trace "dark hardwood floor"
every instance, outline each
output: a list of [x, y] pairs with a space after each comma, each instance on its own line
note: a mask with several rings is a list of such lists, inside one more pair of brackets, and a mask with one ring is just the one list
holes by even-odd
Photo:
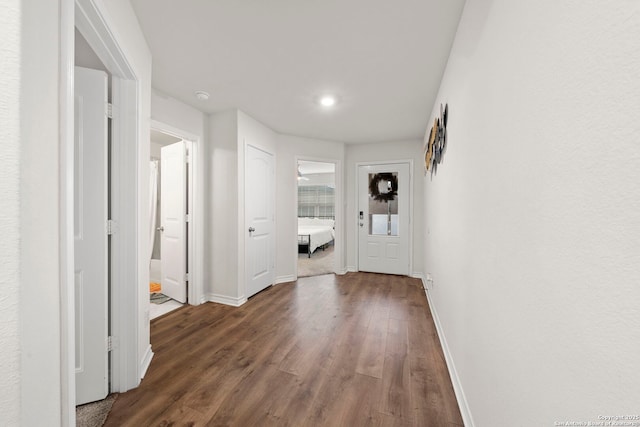
[[294, 283], [280, 284], [263, 291], [238, 308], [211, 303], [183, 308], [151, 322], [151, 342], [155, 356], [140, 388], [119, 395], [105, 424], [109, 426], [457, 426], [463, 425], [434, 325], [420, 280], [397, 276], [363, 273], [350, 273], [343, 276], [328, 275], [303, 278]]

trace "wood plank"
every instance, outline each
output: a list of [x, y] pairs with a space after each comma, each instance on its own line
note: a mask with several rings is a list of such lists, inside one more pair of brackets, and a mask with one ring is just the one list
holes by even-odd
[[387, 353], [385, 359], [382, 380], [382, 388], [378, 406], [380, 412], [393, 416], [411, 424], [414, 418], [411, 403], [410, 369], [408, 351], [408, 327], [406, 321], [394, 319], [389, 319], [389, 325], [387, 345]]
[[119, 395], [106, 422], [105, 426], [184, 425], [271, 425], [275, 426], [342, 425], [400, 426], [417, 425], [462, 425], [461, 419], [433, 322], [419, 280], [404, 277], [365, 273], [350, 273], [343, 276], [328, 275], [301, 279], [296, 282], [274, 286], [256, 295], [240, 308], [208, 303], [195, 307], [188, 306], [151, 322], [151, 340], [155, 355], [141, 387]]

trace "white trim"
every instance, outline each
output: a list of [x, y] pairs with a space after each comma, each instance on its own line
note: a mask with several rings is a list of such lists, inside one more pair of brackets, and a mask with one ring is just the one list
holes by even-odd
[[207, 299], [209, 302], [218, 303], [231, 306], [238, 307], [242, 305], [248, 301], [244, 296], [235, 298], [236, 297], [230, 297], [214, 293], [207, 293]]
[[138, 242], [138, 206], [139, 194], [138, 167], [139, 162], [138, 149], [139, 134], [138, 123], [139, 114], [138, 109], [139, 86], [137, 82], [122, 79], [112, 74], [112, 101], [114, 105], [114, 117], [112, 121], [111, 140], [112, 151], [111, 156], [111, 217], [118, 225], [118, 232], [111, 236], [111, 308], [110, 319], [112, 335], [120, 337], [120, 346], [111, 353], [111, 392], [123, 392], [138, 386], [140, 381], [138, 368], [140, 357], [138, 353], [140, 316], [139, 309]]
[[151, 345], [148, 345], [144, 353], [144, 355], [141, 361], [139, 369], [141, 379], [144, 378], [145, 374], [149, 367], [154, 354], [152, 350]]
[[275, 278], [274, 284], [280, 284], [284, 283], [293, 282], [297, 280], [295, 275], [288, 275], [286, 276], [279, 276]]
[[[303, 155], [296, 155], [294, 158], [294, 170], [298, 170], [298, 165], [300, 161], [306, 161], [328, 163], [334, 164], [334, 182], [335, 186], [334, 199], [334, 211], [335, 215], [334, 222], [335, 229], [334, 250], [334, 264], [333, 273], [338, 274], [346, 269], [342, 264], [345, 243], [344, 234], [345, 227], [344, 214], [344, 206], [340, 201], [344, 200], [343, 194], [344, 188], [343, 181], [344, 183], [342, 160], [338, 159], [321, 158]], [[293, 202], [294, 212], [294, 217], [298, 218], [298, 184], [295, 185]], [[294, 280], [298, 279], [298, 260], [297, 237], [296, 240], [296, 249], [294, 252]], [[297, 228], [298, 224], [296, 219], [293, 224], [294, 230], [294, 235], [297, 236]]]
[[60, 106], [59, 120], [60, 124], [59, 180], [60, 190], [60, 257], [59, 261], [60, 273], [60, 293], [61, 373], [61, 425], [66, 426], [75, 426], [76, 420], [75, 403], [76, 399], [75, 386], [75, 318], [74, 265], [74, 222], [73, 218], [74, 206], [74, 114], [68, 114], [74, 111], [74, 69], [75, 65], [74, 0], [60, 0], [60, 86], [59, 90]]
[[414, 257], [413, 243], [414, 225], [415, 221], [413, 209], [414, 207], [414, 175], [414, 163], [413, 159], [398, 159], [400, 160], [379, 161], [356, 162], [355, 180], [355, 209], [356, 215], [354, 215], [355, 253], [355, 258], [356, 266], [354, 271], [359, 271], [359, 246], [360, 242], [359, 237], [359, 219], [357, 214], [359, 205], [359, 170], [360, 166], [381, 166], [399, 164], [409, 164], [409, 242], [409, 256], [408, 275], [412, 275], [413, 265], [413, 255]]
[[432, 315], [439, 339], [444, 355], [449, 374], [454, 390], [464, 425], [468, 427], [473, 427], [475, 426], [471, 412], [461, 383], [456, 369], [455, 364], [448, 345], [438, 314], [427, 290], [427, 284], [423, 275], [422, 280], [423, 286]]
[[107, 19], [103, 14], [97, 0], [75, 0], [75, 25], [110, 73], [123, 78], [132, 80], [136, 78], [132, 68], [127, 61], [127, 57], [120, 47], [112, 31]]
[[347, 266], [346, 268], [346, 272], [358, 272], [358, 270], [356, 266]]
[[140, 376], [141, 380], [145, 375], [149, 367], [154, 354], [152, 350], [151, 345], [148, 345], [145, 351], [144, 355], [142, 359], [139, 368]]
[[73, 133], [74, 109], [73, 95], [74, 89], [75, 44], [74, 27], [78, 29], [112, 75], [114, 104], [121, 106], [114, 111], [112, 138], [113, 151], [112, 162], [117, 168], [117, 173], [112, 175], [112, 187], [117, 200], [112, 197], [112, 218], [119, 223], [120, 232], [112, 237], [111, 334], [120, 337], [120, 346], [111, 353], [110, 375], [111, 379], [110, 391], [125, 391], [139, 385], [138, 354], [138, 329], [139, 321], [138, 298], [138, 229], [137, 218], [138, 182], [138, 131], [141, 118], [138, 103], [140, 90], [135, 73], [110, 28], [107, 18], [96, 0], [61, 0], [60, 27], [60, 216], [61, 353], [61, 424], [71, 426], [75, 425], [75, 334], [74, 330], [75, 308], [73, 274], [74, 269], [73, 240], [73, 165], [74, 137]]
[[188, 184], [189, 198], [189, 211], [190, 217], [188, 231], [189, 250], [188, 267], [190, 281], [188, 289], [188, 304], [193, 305], [198, 305], [206, 301], [203, 288], [204, 242], [203, 223], [204, 195], [202, 191], [204, 180], [202, 176], [203, 166], [200, 154], [201, 148], [201, 140], [197, 135], [169, 125], [163, 122], [152, 119], [150, 123], [150, 129], [164, 133], [186, 141], [190, 156]]

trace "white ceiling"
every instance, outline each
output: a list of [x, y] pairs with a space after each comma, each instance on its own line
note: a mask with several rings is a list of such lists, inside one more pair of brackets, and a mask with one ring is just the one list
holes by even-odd
[[[465, 0], [188, 0], [131, 0], [153, 55], [153, 87], [171, 96], [208, 113], [238, 108], [280, 133], [351, 143], [374, 142], [423, 138]], [[326, 91], [338, 95], [338, 104], [330, 110], [320, 108], [316, 99]], [[211, 93], [210, 101], [203, 102], [193, 96], [198, 89]]]

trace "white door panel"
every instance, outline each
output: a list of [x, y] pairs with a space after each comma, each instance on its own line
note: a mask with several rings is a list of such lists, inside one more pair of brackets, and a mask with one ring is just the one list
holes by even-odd
[[273, 283], [274, 267], [273, 235], [274, 231], [274, 200], [275, 192], [274, 161], [273, 156], [248, 144], [246, 152], [245, 173], [245, 207], [246, 227], [247, 231], [245, 257], [246, 266], [247, 298]]
[[[410, 251], [409, 247], [410, 217], [409, 207], [411, 194], [409, 190], [410, 170], [408, 162], [407, 163], [387, 164], [359, 166], [358, 173], [358, 198], [359, 202], [358, 213], [359, 252], [358, 261], [360, 271], [405, 275], [409, 275], [409, 263]], [[398, 193], [387, 200], [383, 196], [391, 191]], [[375, 193], [371, 194], [371, 185], [373, 185]], [[382, 200], [376, 200], [375, 196]]]
[[108, 209], [107, 180], [108, 157], [107, 74], [101, 71], [75, 67], [75, 128], [74, 161], [74, 234], [75, 292], [75, 347], [76, 405], [104, 399], [108, 393], [108, 355], [107, 351], [108, 313], [107, 297], [108, 293], [108, 238], [106, 230]]
[[187, 265], [186, 242], [187, 235], [186, 212], [187, 201], [186, 152], [184, 140], [161, 148], [161, 283], [162, 293], [182, 303], [186, 302], [186, 279]]

